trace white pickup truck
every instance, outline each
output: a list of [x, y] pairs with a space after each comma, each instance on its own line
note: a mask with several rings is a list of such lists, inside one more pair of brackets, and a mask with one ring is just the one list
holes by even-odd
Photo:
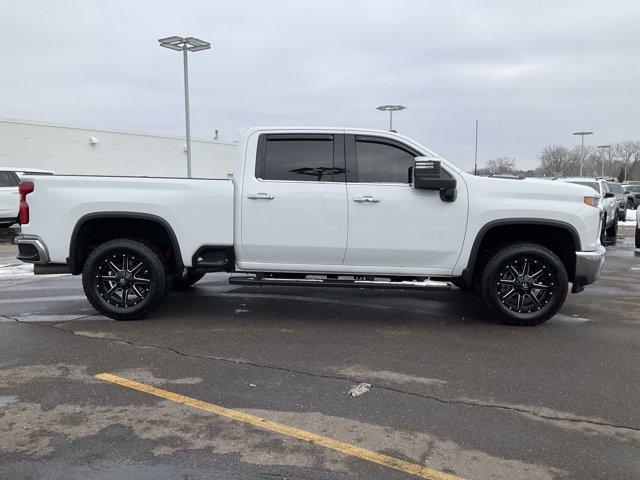
[[173, 288], [189, 286], [213, 270], [238, 273], [230, 278], [232, 284], [443, 290], [455, 285], [466, 290], [477, 289], [494, 318], [512, 325], [535, 325], [552, 317], [564, 303], [570, 281], [574, 293], [598, 279], [606, 251], [600, 243], [600, 214], [597, 193], [587, 187], [543, 180], [473, 177], [412, 139], [390, 132], [353, 129], [313, 128], [252, 128], [241, 131], [235, 172], [232, 179], [204, 179], [82, 176], [27, 176], [20, 186], [22, 236], [17, 238], [20, 260], [33, 263], [35, 273], [68, 271], [83, 275], [83, 286], [88, 300], [102, 314], [118, 320], [139, 319], [153, 312]]

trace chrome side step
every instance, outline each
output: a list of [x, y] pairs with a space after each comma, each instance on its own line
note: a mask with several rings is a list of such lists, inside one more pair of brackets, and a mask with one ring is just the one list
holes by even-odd
[[229, 284], [244, 285], [266, 285], [287, 286], [341, 288], [384, 289], [416, 290], [425, 291], [447, 291], [451, 289], [451, 284], [448, 282], [428, 280], [416, 281], [364, 280], [309, 278], [292, 278], [248, 276], [233, 276], [229, 278]]

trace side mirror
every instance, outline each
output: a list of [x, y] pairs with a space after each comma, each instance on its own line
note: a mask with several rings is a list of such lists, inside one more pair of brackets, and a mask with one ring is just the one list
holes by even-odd
[[419, 189], [439, 190], [441, 201], [451, 202], [455, 200], [457, 195], [456, 189], [457, 185], [457, 180], [441, 170], [441, 162], [432, 158], [420, 156], [415, 158], [413, 169], [413, 187]]
[[607, 192], [604, 194], [604, 198], [614, 198], [615, 196], [616, 195], [612, 192]]

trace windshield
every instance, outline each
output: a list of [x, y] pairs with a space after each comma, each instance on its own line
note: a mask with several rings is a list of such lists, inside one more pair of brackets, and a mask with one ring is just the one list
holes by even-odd
[[599, 193], [600, 191], [599, 187], [598, 182], [594, 181], [571, 181], [567, 183], [571, 183], [585, 186], [590, 187]]
[[626, 190], [632, 192], [640, 192], [640, 185], [630, 185], [625, 187]]

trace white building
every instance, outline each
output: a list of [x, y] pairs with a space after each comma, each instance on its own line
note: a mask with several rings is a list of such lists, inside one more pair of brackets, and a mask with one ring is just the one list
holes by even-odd
[[[58, 174], [133, 175], [186, 177], [186, 147], [184, 138], [73, 127], [46, 123], [4, 119], [0, 119], [0, 166], [8, 166], [51, 170]], [[192, 177], [225, 178], [233, 172], [236, 142], [197, 140], [192, 140]]]

